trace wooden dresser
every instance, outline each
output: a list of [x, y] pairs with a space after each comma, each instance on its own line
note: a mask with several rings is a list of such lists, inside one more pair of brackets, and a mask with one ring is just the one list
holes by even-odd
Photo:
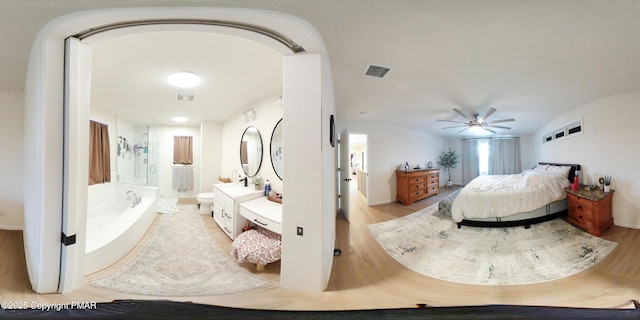
[[600, 236], [613, 224], [612, 209], [612, 202], [613, 192], [604, 192], [598, 188], [598, 189], [591, 191], [581, 189], [577, 190], [572, 190], [566, 189], [568, 201], [568, 214], [567, 221], [572, 224], [583, 229], [593, 235]]
[[429, 169], [418, 169], [406, 171], [400, 170], [396, 170], [397, 186], [397, 195], [396, 200], [404, 205], [410, 205], [414, 202], [439, 193], [439, 168], [431, 168]]

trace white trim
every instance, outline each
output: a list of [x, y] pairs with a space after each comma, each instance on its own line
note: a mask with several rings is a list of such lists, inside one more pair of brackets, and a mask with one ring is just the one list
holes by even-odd
[[3, 225], [2, 225], [0, 225], [0, 230], [18, 231], [23, 230], [24, 227], [22, 226]]

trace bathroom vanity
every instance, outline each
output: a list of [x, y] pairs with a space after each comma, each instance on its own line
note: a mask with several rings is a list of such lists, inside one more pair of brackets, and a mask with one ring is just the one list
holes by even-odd
[[[239, 214], [251, 222], [261, 227], [282, 235], [282, 204], [268, 200], [265, 196], [260, 198], [244, 202], [239, 205]], [[244, 220], [243, 218], [238, 220]]]
[[236, 183], [229, 183], [225, 184], [213, 184], [214, 202], [213, 209], [214, 219], [219, 226], [228, 237], [232, 240], [241, 233], [246, 221], [239, 216], [239, 205], [243, 202], [263, 197], [263, 190], [256, 190], [252, 187], [245, 187]]

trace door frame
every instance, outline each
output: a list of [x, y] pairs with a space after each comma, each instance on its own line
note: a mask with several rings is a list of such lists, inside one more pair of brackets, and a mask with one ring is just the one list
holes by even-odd
[[[60, 288], [61, 236], [63, 211], [64, 193], [64, 163], [69, 156], [64, 150], [64, 123], [62, 115], [64, 111], [64, 84], [62, 80], [64, 72], [64, 39], [97, 27], [142, 19], [173, 19], [211, 21], [233, 21], [246, 25], [251, 25], [293, 37], [306, 52], [319, 54], [322, 61], [321, 100], [321, 110], [312, 110], [316, 116], [313, 120], [323, 124], [321, 132], [299, 132], [295, 134], [311, 139], [319, 139], [328, 146], [328, 123], [321, 121], [326, 116], [335, 113], [335, 105], [331, 73], [325, 48], [317, 31], [304, 20], [283, 13], [250, 9], [172, 7], [174, 8], [123, 8], [78, 12], [60, 17], [48, 23], [37, 36], [32, 47], [25, 85], [25, 118], [31, 120], [25, 124], [25, 153], [24, 190], [30, 194], [34, 194], [34, 198], [25, 204], [24, 246], [28, 272], [33, 290], [39, 293], [66, 292], [83, 284], [74, 281], [71, 289], [65, 280]], [[325, 223], [306, 236], [316, 235], [323, 244], [321, 256], [322, 271], [306, 275], [309, 280], [295, 286], [300, 289], [320, 291], [327, 287], [332, 260], [332, 255], [327, 256], [324, 252], [329, 250], [326, 239], [333, 238], [336, 229]], [[326, 184], [334, 185], [333, 162], [321, 163], [320, 168], [309, 168], [323, 173], [322, 184], [290, 189], [289, 197], [304, 197], [307, 192], [327, 193]], [[312, 205], [324, 219], [335, 214], [335, 202], [326, 201]], [[255, 37], [267, 42], [276, 42], [249, 30], [227, 28], [237, 35]], [[322, 147], [322, 159], [334, 157], [332, 149]], [[193, 30], [198, 24], [177, 26], [183, 30]], [[67, 195], [76, 192], [73, 188], [69, 188]], [[86, 39], [99, 40], [99, 35]], [[290, 161], [296, 161], [293, 152]], [[219, 26], [207, 26], [211, 28], [224, 28]], [[288, 108], [285, 102], [285, 117]], [[76, 274], [68, 276], [78, 279]]]

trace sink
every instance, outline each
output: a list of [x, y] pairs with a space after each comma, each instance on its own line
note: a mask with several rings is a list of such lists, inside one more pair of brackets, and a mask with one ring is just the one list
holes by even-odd
[[245, 187], [242, 185], [234, 183], [229, 183], [231, 184], [218, 184], [218, 187], [224, 192], [228, 195], [232, 197], [240, 197], [244, 196], [258, 192], [260, 192], [260, 190], [255, 190], [255, 188], [247, 187]]

